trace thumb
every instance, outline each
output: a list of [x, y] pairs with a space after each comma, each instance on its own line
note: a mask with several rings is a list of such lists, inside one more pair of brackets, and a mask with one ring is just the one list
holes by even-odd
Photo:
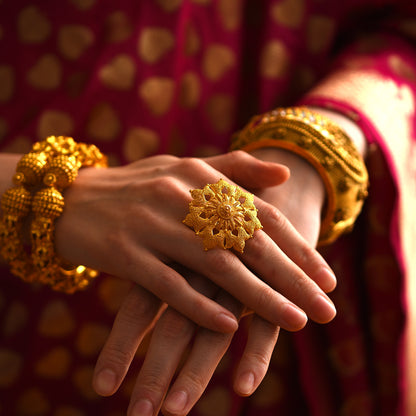
[[276, 163], [263, 161], [243, 151], [235, 151], [221, 155], [202, 159], [207, 163], [214, 168], [222, 173], [237, 184], [245, 188], [250, 189], [262, 188], [279, 185], [287, 181], [290, 175], [290, 171], [286, 166]]

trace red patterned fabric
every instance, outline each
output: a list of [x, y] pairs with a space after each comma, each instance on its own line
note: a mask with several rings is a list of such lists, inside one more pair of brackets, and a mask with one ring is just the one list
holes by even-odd
[[[253, 397], [241, 399], [232, 392], [231, 371], [243, 346], [244, 334], [239, 334], [192, 415], [275, 415], [358, 416], [399, 414], [409, 390], [409, 366], [404, 345], [416, 321], [408, 290], [415, 288], [416, 270], [411, 260], [416, 227], [411, 214], [416, 195], [415, 105], [416, 93], [416, 11], [413, 2], [392, 0], [347, 1], [313, 0], [161, 0], [149, 1], [67, 0], [57, 1], [1, 0], [0, 5], [0, 147], [3, 152], [27, 152], [34, 141], [52, 134], [72, 135], [76, 139], [97, 144], [114, 164], [127, 163], [157, 153], [202, 156], [227, 151], [231, 134], [245, 123], [251, 115], [300, 101], [330, 107], [347, 114], [361, 124], [371, 145], [368, 158], [371, 184], [370, 195], [354, 231], [323, 251], [337, 275], [339, 284], [332, 296], [338, 311], [335, 321], [325, 326], [310, 323], [300, 333], [281, 335], [267, 377]], [[100, 398], [91, 389], [91, 376], [96, 359], [128, 284], [109, 276], [98, 279], [88, 291], [68, 297], [20, 282], [2, 267], [0, 283], [0, 415], [125, 415], [129, 396], [145, 347], [140, 351], [128, 378], [114, 398]]]

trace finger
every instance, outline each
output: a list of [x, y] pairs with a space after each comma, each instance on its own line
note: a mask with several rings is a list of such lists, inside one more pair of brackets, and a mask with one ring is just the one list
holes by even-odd
[[242, 396], [247, 396], [252, 394], [260, 384], [267, 372], [271, 357], [277, 341], [279, 333], [279, 327], [276, 327], [257, 315], [253, 315], [248, 330], [248, 338], [243, 355], [240, 361], [234, 377], [234, 389], [236, 393]]
[[[149, 414], [157, 414], [167, 390], [183, 356], [183, 355], [191, 340], [196, 327], [195, 324], [172, 308], [168, 308], [163, 314], [155, 326], [144, 362], [137, 378], [136, 383], [131, 398], [128, 414], [130, 415], [143, 414], [144, 408], [150, 410]], [[195, 289], [207, 296], [214, 296], [218, 289], [207, 280], [201, 277], [191, 276], [190, 280]]]
[[246, 188], [250, 189], [261, 188], [280, 184], [284, 182], [289, 178], [290, 172], [286, 166], [271, 162], [262, 161], [254, 157], [243, 151], [234, 151], [227, 154], [203, 159], [207, 163], [233, 181]]
[[[253, 259], [252, 263], [257, 268], [256, 275], [244, 265], [236, 255], [229, 250], [216, 249], [205, 252], [194, 235], [194, 243], [189, 243], [189, 237], [182, 237], [183, 247], [172, 247], [175, 251], [171, 253], [172, 257], [189, 268], [207, 277], [242, 303], [272, 323], [294, 332], [304, 327], [307, 321], [305, 313], [283, 294], [278, 291], [280, 275], [285, 280], [291, 279], [284, 275], [300, 276], [300, 279], [305, 279], [305, 275], [270, 239], [265, 233], [258, 231], [255, 238], [268, 243], [262, 248], [251, 251], [256, 252], [262, 258], [257, 262]], [[305, 297], [311, 294], [311, 290], [306, 285], [302, 285], [299, 291], [305, 290]], [[308, 300], [301, 297], [301, 293], [296, 293], [298, 301], [302, 301], [305, 306], [309, 305]], [[324, 294], [311, 280], [313, 290]], [[271, 262], [268, 266], [257, 264], [261, 262]], [[266, 282], [261, 280], [256, 276], [261, 276]], [[313, 308], [307, 308], [313, 313]]]
[[[256, 199], [256, 205], [259, 210], [258, 214], [265, 231], [276, 244], [284, 251], [286, 255], [304, 271], [310, 278], [314, 280], [323, 291], [329, 292], [335, 289], [336, 283], [336, 278], [334, 273], [328, 264], [316, 249], [315, 249], [304, 239], [280, 211], [271, 205], [259, 199]], [[251, 245], [249, 241], [247, 248]]]
[[[252, 239], [248, 240], [246, 247], [246, 251], [252, 246], [249, 267], [245, 267], [231, 251], [213, 250], [204, 253], [201, 249], [201, 241], [190, 229], [180, 228], [176, 222], [164, 223], [165, 234], [172, 236], [162, 241], [157, 241], [160, 251], [167, 257], [207, 277], [238, 299], [242, 303], [254, 310], [258, 314], [276, 325], [292, 331], [302, 328], [306, 323], [306, 315], [292, 304], [294, 303], [304, 310], [310, 317], [318, 322], [327, 322], [333, 318], [335, 314], [334, 308], [328, 297], [314, 281], [325, 275], [326, 280], [331, 274], [333, 283], [334, 279], [329, 268], [320, 255], [314, 250], [310, 249], [305, 264], [310, 260], [322, 264], [317, 273], [313, 268], [308, 267], [315, 275], [310, 278], [305, 271], [286, 255], [282, 249], [263, 231], [257, 231]], [[281, 233], [280, 240], [286, 239], [296, 244], [300, 242], [303, 246], [306, 254], [307, 243], [299, 235], [286, 218], [275, 214], [273, 218], [276, 219], [274, 224], [268, 223], [268, 227], [273, 225], [275, 234]], [[181, 245], [171, 243], [175, 239], [182, 241]], [[272, 206], [264, 202], [261, 205], [267, 208]], [[246, 253], [241, 258], [246, 263]], [[257, 243], [266, 243], [266, 247]], [[279, 212], [275, 209], [274, 213]]]
[[245, 252], [242, 256], [245, 263], [251, 269], [255, 271], [257, 275], [264, 276], [268, 284], [304, 311], [309, 318], [319, 323], [327, 323], [335, 317], [336, 311], [332, 302], [311, 277], [306, 274], [304, 270], [288, 258], [282, 249], [276, 245], [274, 241], [265, 233], [257, 233], [256, 237], [252, 239], [247, 243]]
[[[238, 327], [238, 323], [234, 315], [224, 307], [195, 290], [183, 276], [171, 267], [163, 263], [156, 258], [146, 257], [145, 261], [140, 261], [141, 266], [141, 284], [154, 294], [160, 299], [165, 302], [197, 324], [210, 329], [222, 332], [235, 332]], [[182, 246], [177, 244], [177, 249], [180, 251], [185, 250]], [[132, 277], [137, 274], [137, 269], [132, 270]], [[183, 253], [184, 257], [188, 257], [187, 253]]]
[[193, 335], [195, 328], [195, 324], [172, 308], [168, 308], [164, 313], [160, 320], [156, 324], [144, 362], [137, 378], [135, 386], [132, 393], [128, 411], [128, 415], [138, 415], [143, 414], [143, 409], [150, 409], [149, 415], [153, 415], [157, 414], [170, 383], [178, 367], [183, 354]]
[[[189, 286], [183, 277], [161, 262], [159, 258], [171, 259], [207, 277], [230, 293], [241, 302], [269, 321], [288, 330], [297, 330], [305, 326], [307, 318], [304, 313], [292, 304], [302, 300], [313, 318], [321, 323], [333, 318], [333, 307], [329, 313], [321, 302], [316, 313], [316, 305], [312, 305], [310, 299], [315, 299], [320, 289], [315, 285], [307, 284], [304, 272], [282, 252], [280, 248], [270, 240], [266, 251], [260, 246], [256, 246], [264, 261], [264, 254], [271, 250], [271, 263], [269, 269], [261, 264], [256, 264], [255, 255], [252, 268], [255, 274], [244, 265], [233, 253], [219, 250], [202, 251], [200, 242], [192, 231], [176, 221], [159, 216], [153, 216], [153, 225], [146, 234], [149, 246], [158, 250], [158, 258], [140, 259], [136, 252], [128, 257], [132, 258], [130, 278], [137, 278], [137, 264], [141, 264], [145, 271], [145, 277], [141, 277], [141, 283], [154, 294], [202, 326], [215, 330], [225, 331], [235, 331], [237, 322], [223, 309], [218, 304], [203, 297]], [[159, 190], [163, 189], [163, 196], [170, 189], [167, 195], [174, 199], [177, 194], [179, 208], [184, 197], [184, 189], [178, 185], [179, 180], [170, 180], [159, 183]], [[187, 171], [201, 167], [202, 161], [189, 160], [180, 164]], [[158, 233], [152, 232], [155, 227], [163, 230], [165, 238], [161, 239]], [[284, 236], [292, 231], [277, 224]], [[279, 276], [283, 276], [283, 290], [290, 289], [286, 294], [279, 286]], [[260, 236], [264, 239], [268, 238], [264, 232], [257, 231], [254, 240]], [[295, 283], [300, 282], [299, 290], [288, 284], [288, 280]], [[184, 218], [186, 214], [178, 211], [177, 217]], [[289, 297], [296, 294], [296, 301]], [[135, 248], [135, 243], [128, 246]], [[146, 228], [146, 224], [142, 224], [142, 228]], [[173, 204], [176, 200], [169, 199]]]
[[125, 299], [117, 315], [109, 336], [98, 358], [93, 377], [93, 386], [96, 392], [101, 395], [106, 396], [112, 395], [118, 389], [128, 370], [139, 345], [157, 317], [158, 312], [161, 306], [161, 302], [152, 294], [136, 285], [134, 285]]
[[[233, 334], [223, 334], [200, 328], [190, 354], [173, 385], [170, 389], [163, 406], [164, 414], [173, 415], [183, 415], [188, 413], [204, 392], [216, 368], [230, 345]], [[216, 300], [229, 309], [237, 316], [241, 315], [243, 308], [240, 303], [223, 291]]]

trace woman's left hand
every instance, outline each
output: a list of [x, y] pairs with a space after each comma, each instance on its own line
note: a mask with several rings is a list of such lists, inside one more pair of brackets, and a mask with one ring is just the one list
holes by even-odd
[[[140, 343], [148, 332], [154, 327], [144, 362], [140, 371], [131, 397], [128, 415], [157, 415], [163, 404], [163, 413], [171, 415], [183, 415], [188, 413], [202, 395], [220, 361], [228, 349], [234, 334], [216, 332], [197, 326], [187, 318], [170, 307], [158, 310], [161, 305], [151, 293], [136, 285], [127, 296], [118, 314], [110, 335], [101, 353], [96, 366], [94, 381], [94, 387], [98, 393], [107, 396], [116, 392], [124, 378]], [[234, 388], [237, 393], [244, 396], [252, 394], [265, 376], [280, 329], [253, 313], [249, 326], [247, 343], [236, 373]], [[213, 298], [240, 319], [244, 311], [244, 307], [230, 295], [223, 290], [218, 293], [218, 288], [208, 280], [200, 276], [187, 274], [187, 279], [194, 288], [208, 297]], [[173, 386], [171, 383], [185, 357], [185, 361]], [[109, 368], [115, 369], [114, 373], [109, 372]]]
[[[136, 351], [144, 336], [153, 326], [158, 316], [144, 363], [139, 373], [131, 399], [128, 415], [156, 415], [161, 407], [167, 415], [182, 415], [188, 413], [203, 393], [218, 364], [230, 345], [233, 334], [223, 334], [200, 328], [172, 308], [162, 310], [162, 305], [148, 292], [135, 286], [119, 312], [111, 334], [97, 362], [94, 383], [94, 387], [100, 394], [109, 395], [115, 392], [124, 378]], [[323, 187], [318, 176], [304, 161], [289, 153], [272, 149], [258, 151], [256, 156], [263, 159], [284, 163], [291, 168], [292, 176], [286, 184], [270, 188], [259, 188], [255, 191], [258, 196], [278, 207], [312, 246], [316, 246], [320, 224], [320, 216], [324, 195]], [[252, 315], [248, 330], [248, 340], [234, 377], [234, 388], [237, 393], [244, 396], [252, 394], [265, 376], [280, 329], [256, 315]], [[194, 275], [188, 278], [194, 288], [209, 297], [213, 298], [240, 318], [245, 308], [225, 291], [219, 292], [217, 287], [202, 277]], [[192, 340], [194, 340], [191, 350], [172, 387], [171, 382]], [[273, 224], [268, 224], [268, 216], [260, 211], [259, 215], [266, 232], [273, 232]], [[117, 374], [104, 373], [97, 377], [104, 368], [117, 368]], [[299, 256], [295, 246], [289, 256]], [[271, 236], [279, 245], [279, 235]], [[331, 291], [334, 287], [326, 287], [325, 291]]]

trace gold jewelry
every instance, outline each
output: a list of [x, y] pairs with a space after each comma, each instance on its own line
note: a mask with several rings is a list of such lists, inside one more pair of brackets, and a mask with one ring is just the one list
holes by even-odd
[[[56, 257], [53, 239], [55, 219], [62, 214], [64, 207], [64, 200], [61, 191], [72, 183], [76, 178], [79, 168], [86, 166], [107, 167], [107, 159], [95, 146], [82, 143], [76, 143], [72, 138], [64, 136], [51, 136], [43, 141], [35, 143], [30, 153], [22, 158], [17, 167], [17, 172], [14, 177], [15, 187], [6, 191], [2, 198], [3, 220], [0, 224], [0, 240], [2, 248], [2, 254], [9, 263], [14, 274], [29, 282], [38, 282], [49, 285], [55, 290], [72, 293], [87, 286], [91, 279], [98, 275], [97, 271], [81, 266], [71, 266]], [[30, 212], [30, 206], [35, 215], [31, 225], [32, 257], [29, 257], [24, 248], [21, 234], [23, 218]], [[36, 192], [33, 197], [31, 191]], [[40, 189], [42, 185], [46, 186]]]
[[189, 205], [189, 212], [183, 222], [189, 227], [194, 229], [195, 233], [203, 238], [204, 249], [207, 250], [217, 247], [225, 249], [233, 248], [242, 253], [244, 249], [246, 240], [253, 237], [254, 231], [263, 228], [257, 216], [257, 210], [254, 204], [254, 195], [246, 192], [221, 179], [216, 183], [207, 185], [202, 189], [195, 189], [190, 191], [193, 199]]
[[32, 195], [22, 184], [6, 191], [3, 195], [1, 201], [1, 205], [3, 213], [3, 220], [0, 224], [0, 236], [1, 254], [4, 259], [10, 264], [11, 272], [28, 282], [32, 282], [33, 276], [30, 270], [29, 259], [23, 245], [21, 237], [22, 231], [23, 218], [27, 216], [31, 209]]
[[39, 153], [32, 148], [31, 152], [23, 156], [18, 163], [16, 168], [16, 172], [13, 178], [14, 187], [7, 190], [2, 196], [1, 201], [1, 205], [3, 213], [3, 220], [0, 224], [0, 233], [1, 253], [4, 259], [10, 264], [11, 272], [22, 279], [27, 282], [33, 282], [35, 278], [30, 261], [29, 257], [23, 245], [22, 236], [23, 220], [28, 215], [31, 210], [32, 198], [31, 189], [40, 185], [44, 171], [48, 162], [48, 156], [44, 153]]
[[278, 108], [266, 114], [253, 117], [245, 128], [236, 134], [233, 139], [232, 150], [241, 149], [249, 151], [264, 147], [276, 147], [288, 150], [297, 154], [305, 159], [315, 167], [323, 180], [326, 190], [326, 202], [323, 214], [319, 239], [319, 245], [329, 244], [334, 241], [343, 233], [351, 230], [367, 195], [368, 181], [368, 173], [363, 159], [352, 141], [342, 129], [328, 118], [323, 116], [304, 107]]

